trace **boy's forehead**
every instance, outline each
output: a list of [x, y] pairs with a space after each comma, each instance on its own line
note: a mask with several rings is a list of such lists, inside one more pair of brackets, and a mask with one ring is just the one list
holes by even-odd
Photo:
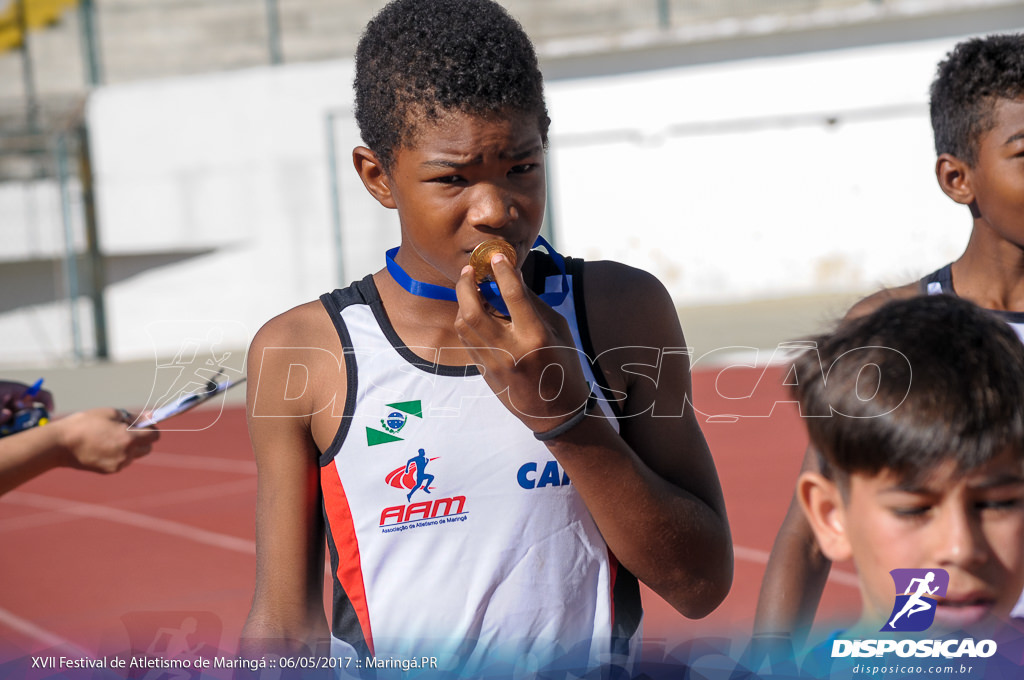
[[1024, 132], [1024, 96], [1011, 99], [995, 96], [986, 99], [983, 104], [984, 110], [982, 118], [983, 126], [979, 133], [976, 143], [980, 146], [1000, 146], [1012, 142], [1017, 141]]
[[405, 140], [399, 150], [471, 152], [473, 146], [484, 141], [492, 145], [496, 143], [504, 146], [504, 151], [513, 153], [542, 143], [539, 122], [535, 116], [520, 111], [488, 112], [477, 113], [447, 110], [433, 117], [412, 114], [408, 116]]
[[[994, 125], [991, 131], [997, 130], [1003, 132], [1020, 132], [1024, 125], [1024, 96], [1013, 99], [996, 98], [991, 107]], [[998, 143], [1004, 143], [1004, 139], [998, 139]]]

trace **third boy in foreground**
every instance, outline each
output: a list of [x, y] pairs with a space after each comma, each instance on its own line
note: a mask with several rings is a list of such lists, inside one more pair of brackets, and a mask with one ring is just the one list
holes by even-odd
[[[335, 657], [400, 661], [427, 656], [454, 675], [509, 674], [536, 667], [586, 668], [627, 662], [637, 651], [641, 613], [637, 577], [689, 617], [701, 617], [716, 607], [730, 588], [732, 563], [730, 539], [716, 471], [688, 400], [690, 385], [684, 339], [671, 300], [659, 282], [644, 272], [610, 262], [584, 263], [531, 249], [540, 231], [545, 199], [544, 163], [548, 121], [535, 55], [521, 28], [497, 4], [484, 0], [397, 0], [367, 26], [355, 59], [357, 117], [365, 144], [352, 154], [362, 182], [379, 204], [398, 211], [402, 242], [380, 272], [268, 321], [250, 350], [250, 430], [259, 467], [257, 591], [243, 637], [244, 651], [294, 653], [328, 635], [321, 596], [324, 535], [329, 546], [334, 590], [331, 635]], [[472, 250], [494, 238], [510, 245], [513, 252], [490, 258], [495, 284], [484, 299], [469, 265]], [[285, 398], [290, 366], [307, 368], [310, 382], [300, 398]]]
[[1024, 394], [1024, 348], [1008, 326], [969, 302], [951, 296], [931, 296], [891, 302], [867, 317], [844, 323], [835, 333], [817, 339], [817, 348], [796, 361], [796, 393], [803, 413], [833, 415], [803, 418], [818, 458], [818, 471], [802, 473], [796, 491], [822, 552], [831, 560], [853, 559], [860, 583], [863, 609], [858, 624], [848, 631], [875, 634], [893, 617], [894, 586], [889, 572], [894, 569], [944, 569], [949, 575], [948, 589], [938, 603], [932, 632], [987, 631], [1008, 620], [1024, 584]]
[[[967, 656], [975, 677], [1019, 677], [1019, 633], [1010, 628], [1013, 608], [1024, 585], [1024, 382], [1024, 348], [1008, 325], [971, 303], [952, 296], [942, 295], [892, 301], [868, 316], [844, 323], [833, 333], [816, 339], [816, 350], [805, 353], [794, 363], [798, 383], [794, 388], [803, 414], [822, 414], [804, 419], [818, 462], [817, 469], [801, 474], [796, 493], [821, 552], [830, 560], [853, 560], [863, 601], [859, 619], [811, 655], [831, 666], [844, 646], [833, 641], [848, 640], [847, 651], [860, 640], [909, 639], [902, 650], [849, 659], [856, 670], [859, 664], [919, 667], [899, 677], [927, 675], [935, 665], [948, 666], [949, 653], [974, 647], [944, 642], [946, 655], [930, 654], [936, 640], [987, 640], [983, 659]], [[997, 675], [996, 668], [1009, 663], [1011, 676]], [[1016, 643], [1000, 651], [997, 641], [1014, 639]], [[820, 677], [845, 677], [832, 668]]]

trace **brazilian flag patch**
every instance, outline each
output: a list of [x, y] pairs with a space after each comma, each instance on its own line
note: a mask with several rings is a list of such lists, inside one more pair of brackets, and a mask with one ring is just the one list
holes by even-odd
[[386, 404], [389, 411], [380, 421], [380, 429], [366, 427], [367, 445], [372, 446], [397, 441], [404, 441], [399, 434], [406, 425], [410, 417], [422, 418], [422, 405], [420, 400]]

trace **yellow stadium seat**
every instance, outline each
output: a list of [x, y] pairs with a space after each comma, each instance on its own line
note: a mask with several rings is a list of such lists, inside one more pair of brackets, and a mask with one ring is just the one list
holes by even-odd
[[22, 22], [19, 16], [20, 11], [25, 11], [25, 19], [24, 24], [31, 30], [37, 30], [51, 25], [57, 22], [64, 11], [76, 5], [78, 0], [8, 0], [4, 2], [0, 0], [0, 52], [8, 50], [20, 48], [22, 43]]

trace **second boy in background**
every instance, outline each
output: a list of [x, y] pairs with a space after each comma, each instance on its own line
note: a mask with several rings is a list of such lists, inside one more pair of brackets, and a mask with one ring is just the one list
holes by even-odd
[[[931, 89], [930, 109], [937, 156], [935, 171], [940, 188], [951, 199], [969, 209], [973, 224], [968, 245], [959, 259], [918, 282], [878, 292], [855, 305], [847, 315], [848, 321], [871, 312], [891, 300], [938, 293], [957, 295], [980, 305], [1016, 328], [1024, 338], [1024, 35], [998, 35], [961, 42], [940, 65]], [[798, 642], [810, 626], [830, 568], [830, 561], [821, 553], [795, 497], [778, 535], [765, 573], [755, 621], [755, 636], [791, 636]], [[818, 463], [809, 449], [803, 468], [814, 472]]]

